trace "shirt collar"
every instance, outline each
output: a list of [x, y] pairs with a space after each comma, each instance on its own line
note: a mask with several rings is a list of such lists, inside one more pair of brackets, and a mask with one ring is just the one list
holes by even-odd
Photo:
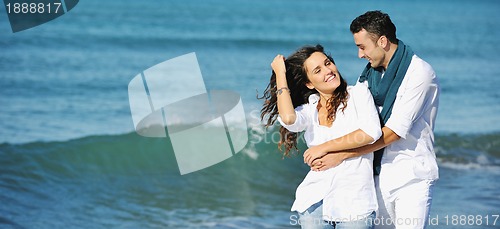
[[318, 94], [311, 94], [308, 99], [309, 104], [315, 104], [319, 101], [319, 97], [320, 98]]

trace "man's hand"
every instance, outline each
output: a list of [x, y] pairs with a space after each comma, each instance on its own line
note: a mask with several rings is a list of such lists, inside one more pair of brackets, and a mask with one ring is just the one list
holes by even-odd
[[314, 171], [323, 171], [337, 166], [343, 162], [346, 158], [347, 153], [331, 153], [324, 155], [324, 156], [313, 161], [311, 168]]
[[303, 156], [304, 158], [304, 163], [306, 163], [310, 166], [312, 166], [313, 161], [326, 155], [327, 153], [327, 152], [323, 150], [323, 148], [319, 145], [315, 146], [313, 146], [309, 148], [305, 151]]

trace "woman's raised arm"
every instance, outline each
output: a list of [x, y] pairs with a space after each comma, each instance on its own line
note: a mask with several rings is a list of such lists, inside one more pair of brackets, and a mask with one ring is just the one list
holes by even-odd
[[296, 116], [287, 82], [286, 76], [285, 57], [282, 55], [277, 55], [271, 64], [272, 69], [276, 75], [276, 80], [277, 92], [276, 94], [277, 98], [278, 112], [281, 120], [284, 124], [289, 125], [293, 124], [296, 120]]

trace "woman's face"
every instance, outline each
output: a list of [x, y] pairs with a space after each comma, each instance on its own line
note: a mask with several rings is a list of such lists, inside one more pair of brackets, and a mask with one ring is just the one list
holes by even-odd
[[335, 89], [340, 85], [340, 75], [337, 68], [335, 64], [329, 60], [327, 56], [321, 52], [314, 52], [304, 63], [305, 68], [309, 81], [306, 85], [309, 89], [315, 89], [319, 92], [323, 94], [332, 94]]

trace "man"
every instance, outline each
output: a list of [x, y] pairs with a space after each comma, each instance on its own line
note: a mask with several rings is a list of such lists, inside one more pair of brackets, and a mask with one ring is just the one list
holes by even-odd
[[[358, 47], [358, 57], [367, 59], [369, 62], [359, 79], [358, 83], [367, 84], [379, 109], [383, 136], [373, 144], [351, 150], [347, 152], [331, 152], [322, 157], [312, 161], [310, 155], [304, 155], [313, 169], [322, 170], [335, 166], [345, 159], [380, 150], [375, 153], [374, 161], [376, 186], [381, 195], [379, 202], [379, 217], [378, 226], [393, 224], [397, 228], [424, 228], [427, 223], [432, 197], [432, 190], [434, 182], [438, 179], [438, 169], [433, 147], [434, 139], [433, 129], [437, 112], [439, 96], [439, 86], [435, 73], [430, 65], [414, 54], [411, 48], [396, 38], [396, 28], [388, 15], [379, 11], [369, 11], [353, 20], [350, 27], [355, 43]], [[329, 152], [327, 143], [314, 150]], [[384, 213], [389, 214], [390, 218], [384, 218]], [[308, 154], [321, 155], [320, 153], [309, 152]]]

